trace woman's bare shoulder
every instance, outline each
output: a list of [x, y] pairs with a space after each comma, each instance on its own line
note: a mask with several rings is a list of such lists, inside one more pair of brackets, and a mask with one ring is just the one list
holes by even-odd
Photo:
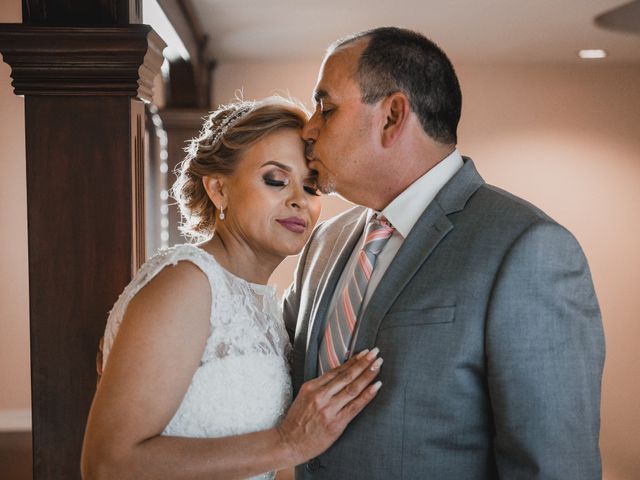
[[208, 276], [200, 266], [188, 260], [183, 259], [174, 264], [169, 264], [163, 267], [132, 299], [130, 305], [135, 304], [146, 307], [151, 307], [155, 305], [171, 305], [182, 306], [195, 303], [210, 303], [210, 296], [211, 286]]

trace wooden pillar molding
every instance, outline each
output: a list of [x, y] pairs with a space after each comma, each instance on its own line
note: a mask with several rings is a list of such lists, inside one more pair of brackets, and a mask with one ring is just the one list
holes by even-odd
[[[103, 332], [108, 312], [139, 263], [144, 260], [143, 209], [144, 101], [151, 101], [153, 79], [160, 69], [164, 43], [150, 27], [140, 24], [128, 24], [140, 3], [130, 4], [125, 0], [40, 0], [22, 2], [28, 10], [24, 24], [0, 24], [0, 52], [11, 67], [15, 94], [25, 95], [25, 115], [27, 182], [34, 479], [80, 479], [80, 453], [86, 419], [95, 388], [95, 358], [98, 342]], [[76, 5], [86, 20], [83, 27], [58, 26], [66, 10]], [[99, 20], [94, 26], [87, 26], [94, 17]], [[118, 19], [119, 11], [128, 18]]]
[[12, 67], [13, 85], [16, 95], [77, 96], [118, 96], [148, 101], [152, 99], [153, 81], [163, 61], [162, 50], [166, 44], [149, 26], [140, 24], [118, 27], [85, 28], [79, 27], [49, 27], [15, 24], [5, 24], [0, 27], [0, 46], [4, 61]]

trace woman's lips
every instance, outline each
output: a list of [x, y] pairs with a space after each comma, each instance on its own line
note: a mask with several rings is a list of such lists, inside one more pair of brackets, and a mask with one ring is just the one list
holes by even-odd
[[306, 221], [300, 218], [296, 217], [291, 217], [283, 219], [277, 219], [276, 221], [289, 230], [295, 233], [303, 233], [306, 228]]

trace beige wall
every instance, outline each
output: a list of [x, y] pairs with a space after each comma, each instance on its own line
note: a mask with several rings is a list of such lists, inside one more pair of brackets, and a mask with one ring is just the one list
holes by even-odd
[[[463, 65], [458, 67], [464, 98], [459, 147], [462, 153], [473, 157], [485, 179], [535, 203], [571, 230], [581, 243], [589, 259], [604, 318], [607, 346], [607, 358], [603, 385], [601, 442], [606, 480], [640, 478], [640, 410], [637, 406], [640, 401], [640, 362], [637, 355], [640, 327], [637, 317], [640, 310], [640, 252], [638, 239], [640, 230], [640, 67], [611, 66], [606, 63], [584, 65], [576, 63], [572, 66], [493, 66]], [[308, 103], [317, 72], [318, 61], [296, 64], [219, 64], [215, 75], [214, 98], [216, 102], [229, 101], [237, 89], [243, 87], [245, 98], [261, 97], [279, 91], [286, 91]], [[290, 281], [294, 260], [289, 258], [272, 279], [281, 289]], [[338, 198], [325, 198], [323, 217], [335, 214], [347, 205]]]
[[[0, 343], [0, 419], [5, 418], [1, 411], [29, 409], [30, 405], [28, 294], [26, 195], [26, 182], [24, 132], [24, 102], [22, 97], [16, 97], [10, 84], [10, 68], [2, 62], [0, 68], [0, 164], [1, 168], [0, 183]], [[3, 0], [0, 6], [0, 22], [21, 22], [21, 2], [17, 0]], [[18, 418], [25, 418], [20, 413]]]
[[640, 278], [639, 226], [640, 210], [640, 68], [585, 68], [543, 69], [527, 68], [460, 69], [466, 95], [466, 109], [461, 131], [461, 147], [464, 152], [473, 155], [486, 179], [532, 201], [570, 229], [581, 243], [589, 260], [603, 314], [607, 346], [607, 357], [603, 384], [601, 441], [606, 478], [615, 479], [640, 478], [640, 412], [637, 406], [640, 399], [640, 364], [637, 353], [640, 328], [637, 318], [640, 306], [637, 286]]

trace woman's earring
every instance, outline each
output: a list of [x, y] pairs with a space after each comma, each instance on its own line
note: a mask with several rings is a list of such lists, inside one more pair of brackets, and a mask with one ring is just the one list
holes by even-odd
[[220, 220], [224, 220], [225, 216], [224, 212], [224, 208], [222, 207], [221, 206], [219, 216]]

